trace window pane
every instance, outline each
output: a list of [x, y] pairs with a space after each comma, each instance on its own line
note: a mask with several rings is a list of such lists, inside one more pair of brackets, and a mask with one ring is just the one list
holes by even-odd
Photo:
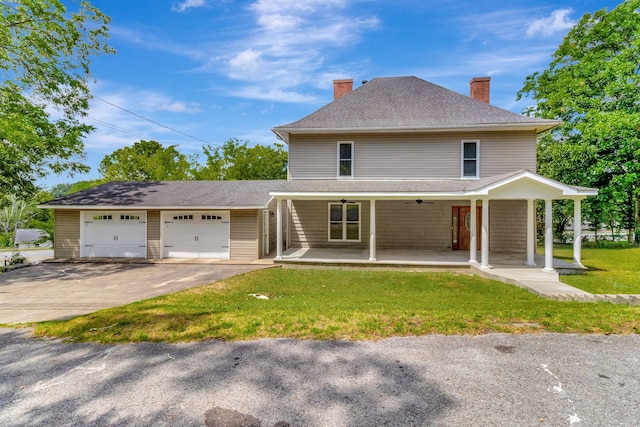
[[476, 159], [476, 143], [464, 143], [464, 159]]
[[359, 221], [359, 205], [351, 204], [347, 206], [347, 213], [346, 217], [347, 221]]
[[350, 176], [352, 175], [351, 170], [351, 160], [341, 160], [340, 163], [340, 176]]
[[330, 226], [330, 239], [335, 240], [341, 240], [342, 238], [342, 223], [331, 223]]
[[331, 204], [330, 207], [330, 221], [333, 222], [338, 221], [342, 221], [342, 204]]
[[358, 240], [359, 238], [359, 224], [355, 223], [355, 224], [351, 223], [347, 224], [347, 240]]
[[475, 177], [476, 175], [476, 160], [464, 160], [464, 176], [467, 177]]
[[339, 149], [339, 153], [341, 161], [342, 160], [351, 160], [352, 157], [351, 152], [351, 144], [340, 144]]

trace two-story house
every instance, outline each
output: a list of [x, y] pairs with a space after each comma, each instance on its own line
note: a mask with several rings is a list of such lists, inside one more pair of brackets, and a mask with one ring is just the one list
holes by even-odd
[[[394, 249], [411, 249], [441, 252], [468, 251], [468, 260], [476, 263], [480, 249], [482, 267], [488, 267], [490, 251], [523, 253], [523, 262], [534, 266], [535, 243], [534, 200], [546, 200], [545, 269], [552, 270], [551, 203], [553, 199], [573, 199], [575, 203], [575, 221], [580, 224], [580, 201], [587, 196], [596, 194], [596, 190], [567, 185], [536, 175], [536, 135], [558, 126], [559, 122], [522, 116], [489, 105], [489, 78], [476, 78], [471, 81], [469, 98], [415, 77], [374, 78], [352, 92], [352, 80], [334, 81], [335, 101], [296, 122], [272, 129], [289, 147], [289, 181], [279, 190], [271, 192], [278, 202], [278, 215], [289, 214], [288, 248], [367, 249], [369, 261], [380, 260], [379, 251]], [[285, 254], [279, 245], [275, 259], [287, 259], [286, 254], [301, 253], [290, 249]], [[579, 235], [573, 261], [580, 263]]]
[[[56, 257], [114, 256], [165, 257], [260, 258], [276, 248], [275, 259], [283, 262], [301, 259], [301, 255], [316, 250], [316, 261], [346, 259], [363, 263], [402, 262], [402, 255], [413, 251], [412, 260], [433, 261], [440, 254], [456, 254], [454, 258], [489, 268], [490, 252], [521, 253], [522, 263], [535, 265], [535, 200], [545, 200], [545, 270], [553, 270], [551, 200], [573, 199], [575, 208], [574, 222], [581, 223], [580, 201], [598, 190], [567, 185], [536, 174], [536, 135], [558, 126], [560, 122], [521, 116], [489, 105], [489, 78], [472, 79], [469, 98], [415, 77], [375, 78], [352, 91], [352, 80], [334, 80], [334, 102], [295, 122], [272, 129], [289, 147], [289, 178], [285, 181], [110, 183], [43, 204], [56, 210]], [[580, 227], [575, 227], [574, 263], [580, 264]]]

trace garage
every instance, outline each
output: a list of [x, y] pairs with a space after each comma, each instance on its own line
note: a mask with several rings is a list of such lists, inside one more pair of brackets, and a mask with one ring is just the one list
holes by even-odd
[[109, 257], [146, 258], [146, 211], [83, 211], [81, 225], [81, 257]]
[[220, 259], [229, 259], [230, 215], [229, 211], [164, 211], [162, 215], [162, 258], [197, 258]]

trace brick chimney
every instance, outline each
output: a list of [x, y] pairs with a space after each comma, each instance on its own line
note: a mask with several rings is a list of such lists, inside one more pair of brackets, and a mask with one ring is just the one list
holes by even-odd
[[490, 103], [490, 77], [475, 77], [470, 82], [470, 97], [477, 100], [487, 103]]
[[340, 80], [333, 80], [334, 94], [334, 101], [346, 94], [352, 91], [353, 87], [353, 79], [342, 79]]

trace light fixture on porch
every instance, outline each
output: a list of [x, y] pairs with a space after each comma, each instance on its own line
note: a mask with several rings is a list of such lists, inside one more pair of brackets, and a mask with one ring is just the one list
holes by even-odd
[[342, 199], [339, 201], [343, 204], [347, 203], [347, 200], [346, 199]]
[[423, 202], [423, 200], [421, 199], [417, 199], [416, 202], [418, 205], [422, 204]]

